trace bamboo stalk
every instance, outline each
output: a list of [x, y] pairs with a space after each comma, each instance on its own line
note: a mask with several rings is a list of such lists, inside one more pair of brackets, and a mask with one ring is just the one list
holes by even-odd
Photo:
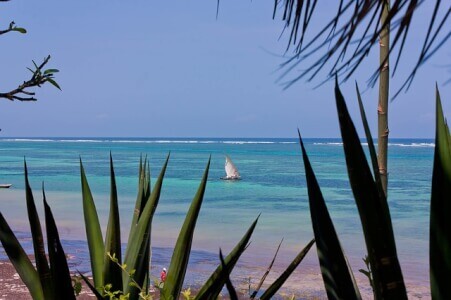
[[379, 169], [383, 190], [387, 196], [388, 177], [387, 166], [388, 138], [389, 133], [388, 120], [388, 110], [389, 88], [389, 53], [390, 47], [389, 40], [390, 24], [387, 19], [389, 13], [390, 5], [389, 0], [381, 0], [385, 2], [384, 5], [381, 17], [381, 24], [383, 28], [380, 35], [380, 70], [379, 89], [378, 118], [378, 155]]

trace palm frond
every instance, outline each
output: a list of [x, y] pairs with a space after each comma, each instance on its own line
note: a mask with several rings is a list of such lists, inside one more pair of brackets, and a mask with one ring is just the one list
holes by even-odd
[[[420, 66], [424, 64], [438, 49], [444, 45], [451, 35], [449, 20], [451, 9], [449, 3], [443, 4], [441, 0], [436, 0], [434, 8], [431, 16], [425, 16], [421, 7], [425, 0], [392, 0], [391, 5], [386, 22], [380, 22], [382, 9], [386, 1], [376, 0], [341, 0], [336, 2], [338, 7], [336, 14], [329, 19], [308, 39], [312, 33], [306, 30], [311, 27], [312, 17], [318, 14], [318, 0], [275, 0], [273, 18], [279, 10], [285, 25], [283, 31], [289, 31], [287, 50], [294, 47], [294, 55], [281, 65], [281, 69], [285, 69], [280, 78], [284, 78], [302, 63], [306, 65], [301, 72], [284, 83], [285, 88], [302, 79], [312, 81], [323, 70], [327, 68], [327, 80], [332, 79], [335, 74], [342, 75], [345, 80], [349, 79], [362, 63], [374, 45], [379, 42], [379, 38], [387, 24], [390, 24], [390, 29], [394, 34], [390, 52], [397, 52], [392, 77], [398, 68], [413, 19], [420, 18], [429, 18], [429, 25], [425, 35], [422, 49], [407, 78], [396, 93], [395, 97], [403, 90], [407, 90], [412, 82]], [[373, 87], [379, 76], [379, 72], [387, 61], [383, 61], [370, 77], [368, 84]], [[414, 40], [418, 40], [417, 35]], [[322, 53], [319, 57], [317, 53]]]

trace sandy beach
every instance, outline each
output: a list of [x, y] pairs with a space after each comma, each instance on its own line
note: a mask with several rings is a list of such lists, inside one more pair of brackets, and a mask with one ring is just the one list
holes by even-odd
[[[307, 273], [302, 277], [302, 281], [290, 282], [283, 287], [278, 295], [273, 299], [288, 299], [293, 296], [297, 299], [327, 299], [322, 282], [321, 274], [312, 270], [307, 270]], [[26, 287], [12, 265], [9, 261], [0, 261], [0, 300], [6, 300], [13, 299], [17, 300], [26, 299], [32, 299]], [[409, 299], [431, 299], [429, 289], [429, 287], [406, 282], [408, 290]], [[249, 299], [248, 294], [249, 289], [248, 284], [248, 279], [234, 275], [232, 279], [239, 295], [240, 299]], [[87, 286], [83, 284], [82, 290], [77, 299], [95, 299], [94, 295], [90, 292]], [[361, 289], [362, 299], [373, 299], [372, 294], [370, 289]], [[199, 288], [199, 286], [185, 286], [185, 290], [190, 288], [193, 296]], [[155, 299], [159, 299], [158, 291], [156, 289], [152, 294]], [[270, 274], [267, 279], [270, 282], [275, 279], [275, 275]], [[360, 286], [363, 279], [358, 277], [357, 280]], [[302, 286], [302, 291], [296, 288], [296, 284]], [[221, 299], [227, 299], [226, 296]]]

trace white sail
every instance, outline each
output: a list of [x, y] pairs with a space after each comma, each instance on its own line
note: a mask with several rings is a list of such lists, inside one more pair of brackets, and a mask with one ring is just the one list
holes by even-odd
[[239, 173], [237, 168], [232, 161], [229, 156], [226, 155], [225, 169], [226, 175], [225, 179], [239, 179], [240, 177], [240, 173]]

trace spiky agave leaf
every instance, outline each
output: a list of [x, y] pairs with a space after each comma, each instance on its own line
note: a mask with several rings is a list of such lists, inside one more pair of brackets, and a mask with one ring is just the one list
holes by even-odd
[[[156, 182], [153, 190], [140, 216], [136, 227], [133, 231], [133, 236], [129, 237], [129, 241], [124, 258], [124, 262], [130, 270], [135, 270], [139, 274], [135, 273], [134, 278], [143, 278], [139, 275], [140, 270], [145, 271], [143, 267], [148, 268], [149, 261], [144, 254], [150, 242], [151, 224], [154, 213], [159, 201], [163, 181], [170, 155], [169, 153]], [[135, 289], [130, 289], [130, 278], [126, 273], [123, 277], [124, 294], [126, 294], [130, 291], [136, 292]]]
[[[196, 300], [207, 299], [217, 299], [225, 283], [225, 280], [223, 276], [221, 276], [222, 272], [222, 265], [219, 265], [199, 291], [195, 298]], [[228, 267], [229, 272], [231, 272], [238, 260], [241, 255], [245, 250], [248, 244], [260, 216], [258, 216], [238, 243], [224, 260], [225, 263]]]
[[359, 291], [353, 275], [341, 246], [336, 232], [328, 211], [321, 191], [308, 157], [301, 137], [299, 132], [300, 143], [304, 162], [312, 223], [322, 275], [326, 290], [329, 299], [361, 299]]
[[229, 298], [232, 300], [238, 300], [238, 297], [235, 289], [230, 279], [230, 277], [229, 275], [231, 270], [229, 270], [229, 268], [225, 263], [222, 253], [221, 249], [219, 255], [219, 256], [222, 268], [222, 275], [225, 279], [226, 286], [229, 294]]
[[105, 248], [96, 207], [93, 198], [85, 173], [82, 162], [80, 157], [80, 167], [82, 191], [83, 209], [85, 224], [87, 238], [90, 256], [92, 275], [93, 273], [94, 286], [100, 291], [105, 282], [104, 281], [104, 270]]
[[130, 244], [130, 240], [134, 233], [133, 233], [135, 229], [137, 224], [143, 208], [145, 205], [145, 201], [146, 197], [145, 193], [145, 189], [148, 179], [150, 182], [150, 178], [146, 178], [146, 167], [147, 155], [145, 158], [143, 164], [143, 159], [141, 154], [139, 166], [138, 181], [138, 193], [133, 213], [131, 225], [129, 234], [128, 243], [126, 244]]
[[255, 298], [264, 282], [267, 276], [272, 268], [273, 265], [280, 249], [281, 245], [283, 241], [283, 237], [279, 244], [271, 262], [261, 279], [257, 287], [251, 295], [250, 298], [253, 299]]
[[24, 158], [25, 186], [26, 201], [27, 207], [27, 211], [33, 243], [34, 252], [35, 258], [36, 268], [40, 278], [43, 291], [44, 295], [46, 299], [55, 299], [54, 288], [54, 284], [48, 263], [45, 251], [44, 242], [39, 215], [38, 215], [31, 187], [28, 178], [28, 172], [27, 165]]
[[[113, 285], [112, 286], [111, 290], [116, 291], [123, 290], [122, 279], [122, 271], [118, 264], [122, 264], [121, 240], [120, 225], [120, 218], [118, 206], [118, 200], [115, 175], [112, 156], [110, 151], [110, 179], [111, 183], [110, 200], [110, 209], [105, 240], [104, 277], [104, 283]], [[107, 253], [109, 253], [117, 258], [117, 263], [111, 260]]]
[[380, 193], [377, 185], [374, 180], [359, 138], [357, 132], [349, 114], [342, 94], [336, 81], [335, 93], [337, 109], [339, 120], [349, 178], [352, 189], [359, 213], [363, 229], [365, 240], [373, 274], [375, 299], [407, 299], [407, 294], [397, 254], [390, 214], [388, 204], [385, 195]]
[[194, 231], [197, 219], [202, 203], [207, 181], [211, 157], [210, 157], [207, 164], [203, 177], [197, 192], [191, 204], [183, 225], [180, 231], [174, 250], [168, 272], [167, 278], [161, 292], [163, 299], [178, 299], [183, 283], [189, 259]]
[[106, 298], [102, 296], [99, 292], [90, 281], [89, 279], [80, 272], [78, 272], [79, 274], [82, 278], [86, 284], [90, 289], [98, 300], [102, 300], [106, 299]]
[[[138, 193], [133, 214], [127, 246], [131, 244], [138, 222], [146, 204], [150, 198], [150, 174], [146, 156], [143, 163], [142, 154], [140, 158], [139, 168]], [[148, 277], [150, 256], [150, 242], [146, 242], [140, 250], [139, 258], [140, 256], [141, 263], [137, 263], [137, 269], [135, 272], [134, 279], [140, 286], [144, 284], [143, 288], [147, 291], [148, 287], [146, 277]], [[140, 290], [133, 286], [134, 287], [130, 287], [131, 297], [136, 297]], [[150, 237], [149, 233], [145, 233], [145, 235]], [[127, 251], [125, 256], [128, 256]]]
[[431, 203], [430, 230], [430, 270], [431, 294], [433, 299], [451, 299], [451, 290], [449, 285], [451, 281], [451, 182], [451, 138], [449, 128], [444, 117], [438, 88], [436, 86], [436, 129], [434, 161], [432, 180]]
[[311, 248], [315, 241], [313, 238], [301, 251], [290, 264], [287, 268], [265, 291], [260, 298], [260, 300], [264, 300], [271, 299], [275, 294], [282, 286], [289, 277], [294, 271], [297, 267], [302, 261]]
[[[150, 220], [150, 224], [145, 233], [144, 236], [147, 236], [147, 243], [143, 244], [143, 248], [140, 249], [139, 257], [141, 258], [139, 263], [137, 264], [136, 271], [134, 276], [136, 281], [141, 287], [143, 291], [147, 294], [149, 289], [150, 283], [150, 276], [149, 269], [150, 263], [151, 241], [151, 232], [152, 220]], [[145, 176], [144, 184], [143, 197], [140, 211], [143, 211], [147, 203], [151, 198], [150, 175], [150, 168], [148, 160], [147, 162], [147, 166], [144, 166], [144, 170]], [[152, 208], [151, 214], [153, 217], [158, 204], [158, 200], [151, 206]], [[136, 296], [139, 290], [132, 287], [130, 295], [131, 297]], [[142, 216], [140, 214], [139, 218]]]
[[366, 116], [363, 104], [360, 93], [357, 83], [356, 84], [356, 90], [362, 123], [363, 124], [369, 151], [373, 169], [373, 173], [375, 178], [375, 181], [380, 197], [383, 197], [382, 193], [384, 193], [380, 174], [379, 169], [376, 151], [371, 133]]
[[28, 289], [33, 299], [37, 300], [41, 300], [45, 299], [39, 275], [22, 247], [6, 221], [4, 218], [2, 213], [0, 211], [0, 240], [7, 255], [22, 280]]
[[60, 241], [56, 224], [50, 208], [46, 200], [44, 189], [43, 190], [43, 198], [45, 213], [45, 218], [48, 244], [48, 248], [50, 267], [54, 284], [56, 299], [69, 299], [67, 300], [75, 299], [75, 295], [65, 254]]

